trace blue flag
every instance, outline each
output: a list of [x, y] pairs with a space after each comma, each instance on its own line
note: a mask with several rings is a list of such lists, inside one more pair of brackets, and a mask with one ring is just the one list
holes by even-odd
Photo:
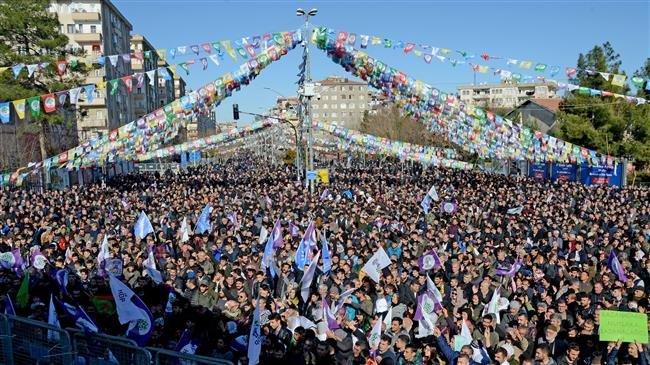
[[256, 307], [255, 307], [253, 319], [251, 326], [248, 343], [248, 349], [247, 353], [250, 365], [255, 365], [259, 364], [259, 360], [261, 352], [262, 342], [262, 337], [260, 321], [260, 304], [258, 298], [258, 303]]
[[75, 323], [75, 325], [86, 332], [98, 333], [99, 331], [97, 326], [87, 314], [79, 307], [63, 302], [56, 300], [62, 308], [63, 307], [66, 313]]
[[313, 222], [310, 222], [296, 252], [295, 261], [296, 264], [300, 270], [303, 270], [305, 266], [309, 264], [309, 254], [312, 252], [313, 248], [317, 243], [315, 237], [315, 228]]
[[136, 342], [140, 346], [145, 346], [148, 340], [152, 336], [154, 325], [154, 320], [150, 311], [139, 297], [135, 293], [131, 299], [140, 312], [140, 317], [136, 320], [130, 321], [126, 336], [130, 339]]
[[134, 230], [135, 235], [141, 239], [145, 238], [147, 234], [155, 232], [149, 219], [144, 211], [141, 211], [139, 218], [135, 225]]
[[428, 214], [431, 206], [431, 199], [429, 195], [425, 195], [425, 196], [420, 205], [426, 214]]
[[343, 196], [344, 194], [348, 199], [352, 200], [353, 196], [353, 195], [351, 190], [347, 190], [343, 192]]
[[267, 240], [265, 247], [261, 265], [262, 270], [266, 270], [266, 268], [269, 268], [272, 276], [274, 277], [275, 275], [271, 261], [273, 260], [274, 248], [274, 242], [273, 235], [270, 235]]
[[326, 275], [330, 272], [331, 268], [332, 267], [330, 253], [329, 255], [328, 243], [325, 237], [325, 236], [324, 232], [321, 236], [322, 245], [322, 249], [323, 267], [322, 269], [324, 274]]
[[200, 344], [200, 341], [193, 339], [191, 335], [191, 331], [189, 329], [185, 329], [182, 334], [176, 346], [175, 351], [187, 354], [195, 355], [196, 351]]
[[212, 208], [210, 203], [207, 203], [199, 217], [198, 221], [195, 228], [195, 233], [200, 234], [207, 232], [211, 232], [212, 228], [209, 218]]
[[610, 269], [613, 273], [617, 275], [618, 280], [624, 283], [627, 281], [627, 277], [624, 269], [620, 263], [618, 259], [614, 250], [612, 249], [608, 258], [607, 264]]
[[15, 311], [14, 306], [9, 295], [7, 294], [5, 297], [5, 303], [4, 314], [7, 315], [16, 315]]
[[64, 269], [61, 269], [56, 272], [55, 277], [56, 280], [62, 291], [63, 295], [67, 295], [68, 275], [69, 277], [68, 271]]

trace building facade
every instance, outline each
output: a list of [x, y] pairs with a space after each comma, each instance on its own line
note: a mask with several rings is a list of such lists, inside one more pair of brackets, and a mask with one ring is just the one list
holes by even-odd
[[355, 129], [359, 128], [363, 119], [364, 111], [369, 110], [369, 99], [368, 84], [364, 82], [353, 81], [343, 77], [331, 76], [316, 83], [316, 91], [317, 96], [312, 99], [312, 116], [315, 121], [330, 123], [349, 128]]
[[[68, 36], [70, 49], [83, 49], [88, 57], [94, 59], [101, 56], [130, 54], [130, 33], [133, 26], [109, 0], [51, 0], [50, 12], [56, 14], [61, 24], [61, 32]], [[107, 90], [97, 90], [90, 104], [86, 98], [80, 99], [78, 106], [82, 109], [77, 122], [78, 139], [82, 142], [100, 135], [134, 120], [134, 112], [132, 96], [121, 82], [116, 94], [107, 97]], [[103, 66], [97, 66], [88, 73], [86, 82], [97, 84], [132, 74], [131, 62], [120, 56], [116, 59], [106, 58]]]
[[540, 98], [544, 99], [555, 98], [559, 98], [556, 93], [557, 89], [555, 85], [547, 83], [517, 83], [510, 81], [505, 81], [499, 84], [493, 84], [462, 86], [458, 86], [459, 96], [461, 101], [484, 107], [497, 108], [515, 108], [526, 100]]
[[[159, 78], [155, 77], [152, 84], [146, 76], [141, 87], [134, 85], [133, 94], [133, 106], [136, 119], [141, 117], [151, 112], [160, 107], [159, 86]], [[131, 58], [131, 65], [133, 73], [144, 73], [158, 68], [159, 57], [154, 47], [144, 36], [135, 34], [131, 38], [131, 50], [134, 52], [148, 53], [149, 57], [138, 58], [134, 57]]]

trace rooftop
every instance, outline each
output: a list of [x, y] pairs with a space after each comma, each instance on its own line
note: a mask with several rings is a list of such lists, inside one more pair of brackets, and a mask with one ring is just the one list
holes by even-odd
[[330, 76], [325, 79], [320, 81], [319, 80], [320, 85], [325, 85], [323, 86], [332, 85], [367, 85], [367, 83], [366, 82], [362, 82], [350, 80], [347, 78], [336, 76]]

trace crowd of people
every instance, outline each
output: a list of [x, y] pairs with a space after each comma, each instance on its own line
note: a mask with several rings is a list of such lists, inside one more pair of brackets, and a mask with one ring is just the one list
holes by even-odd
[[[0, 195], [0, 252], [18, 251], [25, 257], [37, 248], [47, 260], [46, 268], [0, 269], [0, 308], [6, 305], [5, 295], [15, 302], [25, 274], [29, 272], [27, 304], [14, 308], [18, 315], [46, 322], [50, 295], [83, 308], [103, 334], [124, 335], [127, 327], [118, 323], [108, 278], [96, 261], [106, 235], [110, 259], [122, 259], [123, 274], [119, 277], [144, 301], [154, 317], [155, 328], [146, 346], [177, 349], [182, 337], [194, 345], [197, 354], [248, 364], [247, 340], [256, 307], [259, 311], [262, 339], [261, 364], [370, 364], [529, 365], [648, 364], [648, 344], [599, 341], [599, 312], [604, 309], [647, 313], [650, 278], [650, 190], [646, 188], [613, 188], [541, 181], [526, 177], [426, 167], [394, 161], [371, 160], [330, 163], [328, 186], [318, 185], [313, 194], [295, 179], [291, 167], [267, 165], [242, 153], [220, 165], [194, 167], [178, 173], [134, 173], [99, 184], [38, 192], [5, 187]], [[326, 271], [320, 258], [306, 300], [300, 289], [306, 267], [296, 265], [296, 252], [310, 222], [315, 225], [318, 244], [311, 257], [318, 257], [323, 237], [327, 241], [331, 267]], [[430, 328], [417, 317], [419, 297], [430, 289], [431, 282], [442, 297]], [[376, 281], [361, 269], [381, 246], [391, 261]], [[259, 240], [280, 221], [283, 239], [267, 262], [263, 262], [266, 240]], [[155, 232], [140, 240], [133, 231], [141, 210], [147, 213]], [[202, 234], [193, 231], [206, 204], [211, 203], [210, 229]], [[157, 284], [144, 266], [151, 250], [163, 281]], [[417, 260], [434, 249], [441, 263], [425, 270]], [[420, 203], [433, 185], [439, 196], [426, 215]], [[627, 279], [622, 280], [606, 261], [613, 251]], [[382, 329], [376, 350], [368, 338], [379, 321]], [[70, 274], [63, 289], [52, 273], [64, 269]], [[73, 320], [60, 310], [61, 327], [74, 326]], [[486, 309], [496, 294], [499, 300], [497, 311]], [[191, 230], [187, 240], [181, 227], [184, 218]], [[439, 209], [442, 201], [453, 202], [454, 210]], [[327, 313], [332, 313], [335, 321], [328, 322]]]

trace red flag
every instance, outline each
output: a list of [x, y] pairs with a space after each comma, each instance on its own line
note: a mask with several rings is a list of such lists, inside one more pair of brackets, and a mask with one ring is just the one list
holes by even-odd
[[206, 53], [211, 54], [211, 44], [209, 43], [203, 43], [200, 45]]
[[121, 78], [124, 83], [125, 84], [128, 91], [130, 94], [132, 91], [133, 85], [132, 81], [132, 77], [133, 76], [129, 75]]
[[576, 73], [577, 72], [576, 68], [571, 68], [567, 67], [566, 70], [566, 74], [568, 78], [569, 78], [573, 77]]
[[42, 99], [44, 107], [45, 112], [50, 113], [55, 111], [56, 109], [56, 99], [54, 93], [49, 93], [51, 94], [42, 95]]
[[65, 72], [67, 67], [67, 62], [66, 60], [56, 61], [56, 66], [58, 74], [62, 76]]
[[491, 59], [491, 56], [487, 54], [481, 54], [480, 57], [487, 61]]
[[408, 53], [407, 54], [413, 50], [415, 46], [415, 44], [413, 43], [407, 43], [405, 47], [404, 48], [404, 53]]

